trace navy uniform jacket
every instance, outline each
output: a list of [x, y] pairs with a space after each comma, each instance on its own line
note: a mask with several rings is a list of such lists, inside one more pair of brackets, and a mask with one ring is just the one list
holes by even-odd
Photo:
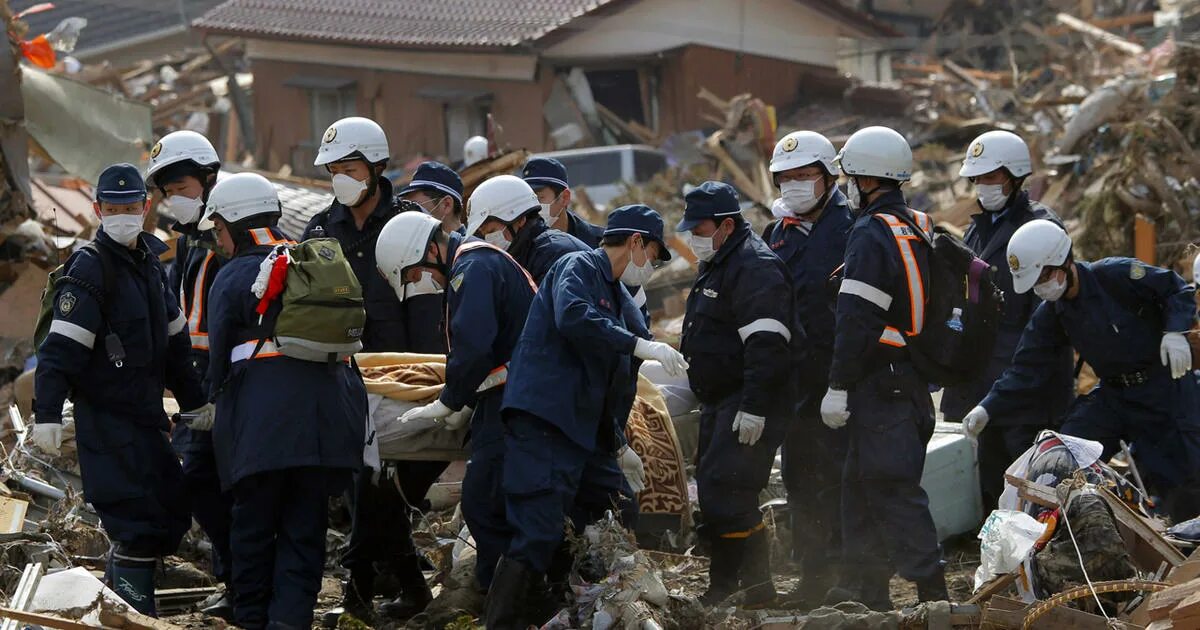
[[508, 253], [527, 270], [536, 283], [540, 283], [553, 264], [563, 256], [571, 252], [588, 250], [598, 245], [588, 245], [570, 234], [547, 227], [540, 216], [534, 214], [528, 221], [533, 222], [511, 246]]
[[595, 248], [600, 246], [600, 242], [603, 236], [604, 228], [590, 223], [584, 220], [572, 211], [566, 210], [568, 214], [568, 220], [567, 233], [583, 242], [590, 248]]
[[681, 348], [690, 365], [688, 375], [691, 388], [702, 402], [712, 404], [734, 393], [741, 392], [740, 411], [766, 417], [789, 411], [793, 397], [782, 393], [792, 386], [794, 355], [803, 351], [804, 332], [795, 318], [793, 289], [786, 266], [751, 229], [748, 223], [743, 223], [727, 238], [710, 262], [701, 262], [698, 277], [688, 297]]
[[[1020, 295], [1013, 290], [1011, 271], [1006, 258], [1007, 245], [1016, 229], [1035, 218], [1049, 220], [1061, 226], [1061, 220], [1053, 210], [1029, 199], [1027, 192], [1021, 191], [1007, 208], [997, 213], [983, 212], [976, 214], [964, 237], [967, 246], [990, 265], [994, 273], [994, 280], [1004, 295], [1004, 306], [990, 364], [975, 382], [945, 389], [940, 407], [949, 419], [963, 418], [988, 392], [992, 385], [1011, 363], [1023, 331], [1041, 300], [1031, 291]], [[1064, 414], [1073, 394], [1073, 357], [1070, 349], [1063, 347], [1055, 369], [1048, 374], [1042, 396], [1024, 408], [1002, 416], [993, 417], [991, 424], [997, 426], [1028, 424], [1049, 426]]]
[[[209, 348], [206, 309], [209, 291], [223, 261], [213, 250], [211, 237], [198, 231], [194, 225], [184, 225], [176, 223], [172, 228], [181, 235], [177, 240], [176, 256], [168, 272], [169, 289], [176, 295], [187, 322], [187, 329], [190, 339], [189, 360], [194, 370], [202, 380], [207, 391], [208, 352]], [[184, 423], [174, 427], [172, 434], [172, 444], [178, 452], [211, 452], [211, 431], [193, 431]]]
[[853, 221], [844, 195], [836, 188], [808, 234], [799, 224], [777, 220], [766, 231], [764, 239], [777, 256], [783, 260], [791, 276], [795, 297], [795, 309], [806, 334], [806, 353], [798, 368], [799, 407], [815, 410], [827, 388], [829, 367], [832, 359], [835, 328], [834, 295], [830, 288], [830, 277], [844, 261], [846, 244]]
[[[130, 479], [120, 461], [133, 454], [120, 450], [133, 439], [132, 434], [137, 427], [166, 431], [168, 425], [162, 402], [164, 389], [170, 389], [184, 411], [201, 407], [206, 399], [199, 379], [188, 362], [189, 345], [185, 322], [158, 257], [167, 247], [150, 234], [142, 233], [137, 249], [132, 250], [111, 240], [101, 228], [96, 238], [97, 245], [111, 254], [114, 289], [109, 299], [111, 321], [104, 321], [98, 299], [84, 284], [102, 292], [104, 284], [101, 262], [90, 250], [77, 251], [66, 263], [67, 275], [79, 282], [65, 282], [58, 287], [51, 330], [39, 349], [35, 380], [36, 394], [34, 409], [37, 422], [60, 422], [63, 403], [69, 396], [76, 404], [75, 420], [81, 467], [85, 470], [85, 491], [89, 501], [102, 502], [130, 498], [127, 491], [145, 486], [144, 479]], [[105, 340], [110, 330], [119, 336], [126, 357], [119, 368], [108, 359]]]
[[[881, 195], [856, 218], [847, 241], [844, 275], [837, 302], [835, 343], [829, 378], [832, 388], [847, 389], [890, 363], [906, 360], [903, 337], [912, 332], [918, 332], [924, 320], [924, 295], [914, 296], [911, 290], [905, 262], [902, 258], [891, 228], [875, 215], [885, 212], [911, 214], [900, 190], [892, 190]], [[907, 240], [920, 278], [919, 287], [928, 286], [928, 248], [914, 236]]]
[[[1165, 374], [1160, 355], [1162, 332], [1184, 332], [1190, 328], [1196, 317], [1194, 292], [1177, 273], [1127, 258], [1108, 258], [1092, 263], [1076, 262], [1080, 291], [1074, 300], [1063, 299], [1038, 306], [1022, 337], [1012, 363], [981, 404], [987, 409], [990, 416], [1002, 416], [1042, 400], [1041, 387], [1050, 372], [1054, 371], [1063, 348], [1073, 347], [1102, 380], [1141, 371]], [[1132, 313], [1128, 305], [1140, 303], [1149, 308], [1142, 318]]]
[[[267, 346], [255, 359], [243, 359], [269, 328], [282, 307], [277, 299], [268, 310], [261, 327], [256, 309], [258, 298], [250, 291], [268, 248], [256, 248], [231, 258], [221, 269], [210, 291], [209, 318], [210, 360], [209, 381], [215, 392], [217, 415], [212, 435], [217, 463], [223, 486], [226, 490], [245, 477], [259, 472], [309, 466], [349, 469], [361, 468], [368, 410], [365, 388], [356, 370], [346, 363], [326, 364], [273, 354]], [[272, 230], [275, 243], [285, 242], [282, 233]]]
[[522, 410], [558, 427], [571, 440], [587, 450], [615, 450], [624, 441], [623, 432], [636, 392], [638, 362], [632, 355], [638, 338], [652, 337], [625, 287], [613, 278], [610, 259], [602, 249], [568, 254], [554, 264], [540, 286], [511, 362], [503, 406], [505, 410]]
[[398, 211], [391, 182], [385, 177], [379, 177], [379, 201], [360, 231], [349, 208], [334, 199], [329, 209], [315, 215], [304, 231], [301, 240], [319, 237], [336, 238], [362, 287], [367, 317], [362, 338], [364, 352], [405, 352], [444, 353], [446, 349], [441, 326], [443, 301], [440, 295], [426, 295], [416, 296], [402, 303], [392, 288], [376, 268], [375, 243], [382, 228]]
[[[508, 365], [525, 323], [529, 308], [537, 288], [525, 270], [505, 253], [476, 239], [464, 240], [456, 233], [451, 238], [450, 255], [452, 260], [447, 291], [449, 318], [450, 351], [446, 366], [446, 384], [439, 398], [450, 409], [459, 409], [467, 405], [475, 406], [477, 391], [489, 376]], [[496, 431], [493, 437], [502, 438], [498, 424], [494, 427], [472, 427], [473, 439], [478, 446], [479, 433], [490, 429]]]

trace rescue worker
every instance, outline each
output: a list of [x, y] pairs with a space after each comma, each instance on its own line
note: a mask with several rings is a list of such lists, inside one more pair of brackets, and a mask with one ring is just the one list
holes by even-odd
[[512, 175], [502, 175], [490, 179], [479, 186], [488, 185], [488, 195], [473, 194], [468, 204], [468, 221], [466, 232], [468, 236], [476, 236], [511, 255], [529, 272], [535, 282], [540, 283], [554, 263], [566, 253], [589, 250], [589, 245], [565, 232], [550, 229], [542, 219], [537, 196], [526, 182]]
[[834, 307], [829, 278], [844, 261], [846, 241], [853, 221], [844, 195], [837, 187], [836, 149], [826, 137], [811, 131], [797, 131], [784, 136], [775, 146], [770, 169], [781, 196], [771, 207], [776, 220], [764, 231], [764, 240], [786, 264], [792, 279], [797, 317], [806, 334], [805, 354], [792, 353], [797, 362], [795, 420], [789, 427], [783, 450], [784, 483], [787, 490], [794, 560], [801, 566], [801, 580], [789, 598], [797, 605], [814, 607], [822, 603], [826, 591], [835, 585], [840, 554], [841, 475], [847, 448], [846, 432], [831, 430], [820, 421], [820, 401], [827, 388], [834, 338]]
[[[1007, 131], [988, 131], [969, 144], [959, 175], [970, 179], [975, 186], [980, 212], [974, 216], [963, 240], [978, 256], [992, 266], [994, 280], [1003, 293], [1004, 304], [991, 361], [976, 380], [968, 384], [944, 389], [940, 407], [947, 420], [960, 421], [987, 393], [1011, 362], [1022, 333], [1040, 300], [1028, 292], [1020, 293], [1013, 290], [1012, 276], [1005, 258], [1008, 242], [1019, 227], [1037, 218], [1062, 224], [1054, 210], [1030, 199], [1023, 187], [1024, 180], [1033, 172], [1029, 148], [1020, 137]], [[997, 417], [979, 437], [978, 453], [981, 494], [985, 506], [996, 506], [1004, 487], [1004, 474], [1011, 463], [1029, 448], [1041, 430], [1057, 427], [1073, 395], [1072, 351], [1063, 346], [1053, 369], [1047, 370], [1045, 384], [1036, 399], [1030, 398], [1026, 406], [1014, 408], [1002, 417]]]
[[1014, 360], [981, 403], [967, 414], [963, 424], [968, 435], [979, 436], [992, 421], [1041, 398], [1040, 386], [1057, 368], [1062, 349], [1072, 347], [1100, 378], [1100, 384], [1073, 402], [1061, 430], [1065, 434], [1101, 442], [1105, 461], [1120, 450], [1120, 440], [1128, 440], [1146, 486], [1165, 495], [1165, 511], [1177, 521], [1194, 517], [1200, 508], [1192, 491], [1200, 481], [1200, 405], [1196, 379], [1191, 376], [1191, 351], [1185, 335], [1197, 319], [1194, 292], [1177, 273], [1127, 258], [1108, 258], [1091, 263], [1074, 260], [1071, 239], [1059, 225], [1042, 219], [1028, 222], [1014, 233], [1006, 251], [1016, 293], [1032, 291], [1045, 302], [1038, 306], [1022, 336]]
[[190, 410], [195, 422], [211, 425], [213, 410], [190, 363], [187, 325], [158, 258], [168, 247], [143, 229], [148, 204], [146, 190], [138, 170], [128, 163], [108, 166], [98, 179], [94, 209], [102, 224], [93, 243], [73, 254], [66, 264], [66, 276], [57, 284], [53, 320], [39, 349], [35, 380], [35, 421], [30, 430], [32, 443], [46, 453], [57, 455], [62, 441], [61, 411], [68, 396], [74, 403], [74, 424], [85, 500], [93, 506], [112, 545], [106, 575], [108, 585], [138, 612], [154, 616], [155, 559], [175, 552], [191, 523], [180, 464], [167, 438], [169, 426], [162, 404], [164, 388], [171, 389], [181, 409]]
[[914, 235], [909, 221], [927, 232], [932, 229], [927, 215], [909, 209], [900, 186], [911, 178], [912, 151], [902, 135], [887, 127], [867, 127], [851, 135], [838, 156], [838, 165], [848, 179], [847, 196], [851, 209], [859, 211], [847, 241], [844, 273], [837, 299], [835, 342], [827, 392], [821, 404], [822, 419], [829, 428], [848, 430], [849, 447], [843, 477], [843, 574], [839, 579], [842, 588], [830, 590], [830, 600], [854, 599], [876, 610], [892, 610], [888, 587], [894, 567], [901, 577], [916, 582], [920, 602], [948, 599], [940, 548], [926, 493], [920, 485], [927, 444], [934, 429], [934, 414], [927, 381], [916, 371], [905, 350], [906, 337], [918, 335], [924, 326], [925, 288], [928, 284], [928, 248]]
[[555, 264], [540, 286], [512, 359], [504, 395], [505, 457], [503, 476], [507, 518], [513, 538], [496, 571], [486, 604], [486, 626], [491, 629], [523, 628], [538, 620], [530, 602], [562, 541], [566, 517], [576, 520], [594, 517], [615, 505], [634, 509], [629, 478], [637, 479], [643, 474], [641, 461], [625, 442], [624, 427], [635, 396], [638, 360], [659, 360], [669, 374], [679, 377], [688, 367], [680, 354], [668, 345], [653, 341], [622, 282], [641, 286], [652, 276], [654, 262], [670, 256], [663, 242], [662, 218], [647, 206], [635, 205], [613, 211], [600, 249], [568, 254]]
[[[186, 317], [191, 344], [190, 363], [201, 380], [206, 380], [208, 367], [208, 339], [205, 307], [209, 290], [223, 260], [216, 253], [211, 234], [197, 228], [202, 209], [217, 178], [221, 163], [216, 151], [205, 137], [192, 131], [183, 130], [167, 134], [152, 149], [146, 180], [147, 185], [158, 189], [163, 197], [162, 212], [176, 221], [171, 228], [181, 235], [176, 241], [175, 260], [168, 271], [169, 289], [178, 297], [180, 306]], [[231, 562], [229, 540], [232, 500], [228, 493], [222, 493], [212, 448], [211, 423], [194, 421], [173, 426], [172, 445], [181, 457], [185, 493], [190, 503], [192, 514], [210, 540], [212, 547], [211, 561], [213, 574], [226, 588], [202, 605], [202, 612], [232, 622], [233, 598], [230, 590]]]
[[462, 168], [469, 167], [485, 159], [489, 156], [489, 141], [484, 136], [473, 136], [464, 141], [463, 152], [463, 161]]
[[210, 351], [209, 379], [217, 406], [213, 437], [223, 487], [233, 492], [232, 542], [236, 624], [244, 628], [310, 628], [323, 574], [329, 497], [346, 490], [353, 471], [361, 468], [367, 412], [366, 391], [360, 376], [349, 363], [307, 361], [280, 354], [271, 339], [274, 323], [281, 310], [281, 299], [273, 300], [263, 316], [256, 311], [260, 299], [251, 291], [271, 247], [290, 242], [276, 226], [282, 210], [274, 186], [260, 174], [244, 173], [223, 178], [211, 191], [200, 228], [213, 228], [219, 250], [232, 254], [212, 285], [208, 308]]
[[[408, 352], [445, 354], [445, 336], [441, 333], [442, 296], [426, 283], [406, 287], [416, 297], [403, 304], [375, 266], [376, 241], [384, 225], [408, 203], [394, 197], [392, 184], [383, 174], [390, 156], [387, 138], [380, 126], [367, 118], [351, 117], [334, 122], [325, 133], [314, 164], [330, 171], [335, 199], [330, 208], [313, 217], [301, 238], [336, 237], [362, 286], [367, 319], [362, 338], [364, 352]], [[370, 620], [374, 612], [373, 601], [375, 594], [398, 598], [398, 604], [389, 607], [391, 614], [410, 616], [420, 613], [432, 598], [421, 570], [421, 560], [412, 542], [410, 519], [395, 517], [408, 514], [410, 504], [419, 504], [449, 463], [416, 461], [388, 464], [379, 476], [368, 466], [356, 475], [349, 502], [352, 520], [351, 532], [340, 561], [350, 572], [341, 604], [322, 619], [327, 627], [335, 626], [340, 615], [347, 612], [362, 620]]]
[[464, 209], [462, 181], [457, 172], [445, 165], [438, 162], [429, 161], [419, 164], [408, 185], [398, 193], [399, 198], [415, 202], [426, 213], [441, 221], [443, 230], [446, 234], [463, 230]]
[[[458, 233], [449, 234], [430, 228], [435, 224], [427, 217], [405, 213], [392, 220], [381, 235], [376, 251], [381, 271], [399, 292], [404, 282], [414, 282], [422, 276], [447, 289], [449, 349], [446, 368], [446, 385], [437, 401], [408, 411], [400, 420], [434, 419], [454, 431], [470, 421], [470, 457], [463, 482], [462, 513], [475, 542], [477, 554], [475, 574], [481, 588], [488, 589], [498, 558], [507, 548], [510, 535], [504, 516], [503, 492], [500, 483], [504, 451], [503, 428], [500, 411], [508, 364], [537, 287], [524, 269], [502, 250], [477, 239], [464, 240]], [[494, 178], [481, 184], [471, 197], [472, 204], [487, 204], [504, 186]]]
[[540, 203], [541, 217], [548, 227], [570, 234], [592, 248], [599, 247], [605, 228], [587, 222], [569, 209], [572, 197], [566, 167], [556, 159], [537, 157], [528, 160], [522, 169], [522, 177], [535, 192]]
[[700, 601], [707, 606], [717, 604], [743, 589], [745, 607], [761, 607], [777, 597], [771, 578], [769, 544], [757, 498], [767, 484], [777, 450], [788, 428], [794, 399], [791, 391], [793, 356], [801, 352], [802, 332], [795, 329], [793, 292], [787, 267], [753, 231], [742, 215], [736, 191], [725, 183], [708, 181], [686, 194], [684, 215], [675, 230], [687, 233], [688, 242], [700, 261], [699, 275], [688, 297], [681, 348], [689, 365], [688, 375], [691, 388], [701, 402], [700, 434], [696, 470], [702, 524], [698, 530], [711, 544], [710, 585]]

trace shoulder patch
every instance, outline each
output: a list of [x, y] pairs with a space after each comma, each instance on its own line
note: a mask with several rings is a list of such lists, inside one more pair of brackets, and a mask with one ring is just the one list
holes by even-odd
[[1142, 263], [1136, 262], [1131, 265], [1129, 275], [1131, 279], [1136, 280], [1142, 279], [1146, 274], [1145, 266]]
[[59, 297], [58, 304], [58, 309], [62, 315], [67, 316], [72, 312], [77, 302], [77, 299], [72, 292], [66, 291]]
[[714, 299], [718, 297], [718, 292], [710, 288], [702, 288], [702, 294], [706, 297], [710, 298], [714, 298]]
[[449, 282], [453, 290], [458, 291], [463, 283], [464, 277], [464, 273], [459, 273]]

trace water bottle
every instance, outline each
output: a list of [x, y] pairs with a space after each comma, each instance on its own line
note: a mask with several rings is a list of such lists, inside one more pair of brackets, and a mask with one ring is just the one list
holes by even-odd
[[946, 326], [953, 331], [960, 334], [963, 330], [963, 324], [961, 320], [962, 309], [958, 308], [953, 308], [951, 318], [946, 322]]

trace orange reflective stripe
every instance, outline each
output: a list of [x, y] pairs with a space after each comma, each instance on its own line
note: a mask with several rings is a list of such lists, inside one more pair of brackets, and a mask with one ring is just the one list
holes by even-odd
[[[201, 322], [204, 310], [204, 290], [211, 261], [215, 258], [214, 252], [208, 251], [202, 263], [193, 284], [193, 299], [191, 304], [186, 306], [188, 314], [188, 327], [192, 340], [192, 348], [203, 349], [208, 349], [207, 333], [201, 330]], [[181, 287], [181, 304], [184, 304], [182, 286]]]
[[[892, 232], [905, 269], [906, 282], [910, 299], [910, 312], [912, 327], [906, 334], [915, 335], [920, 333], [924, 326], [926, 296], [920, 269], [913, 251], [911, 243], [920, 239], [909, 226], [896, 217], [886, 213], [881, 213], [874, 215], [886, 223]], [[916, 211], [912, 211], [916, 223], [927, 233], [928, 216]]]
[[254, 228], [249, 231], [253, 241], [256, 245], [265, 246], [271, 246], [283, 244], [291, 244], [294, 242], [287, 239], [276, 239], [269, 228]]
[[536, 283], [526, 269], [522, 266], [505, 251], [484, 241], [472, 241], [463, 244], [456, 250], [454, 258], [451, 262], [452, 266], [463, 253], [482, 248], [489, 248], [501, 254], [520, 270], [526, 279], [535, 294], [538, 288]]

